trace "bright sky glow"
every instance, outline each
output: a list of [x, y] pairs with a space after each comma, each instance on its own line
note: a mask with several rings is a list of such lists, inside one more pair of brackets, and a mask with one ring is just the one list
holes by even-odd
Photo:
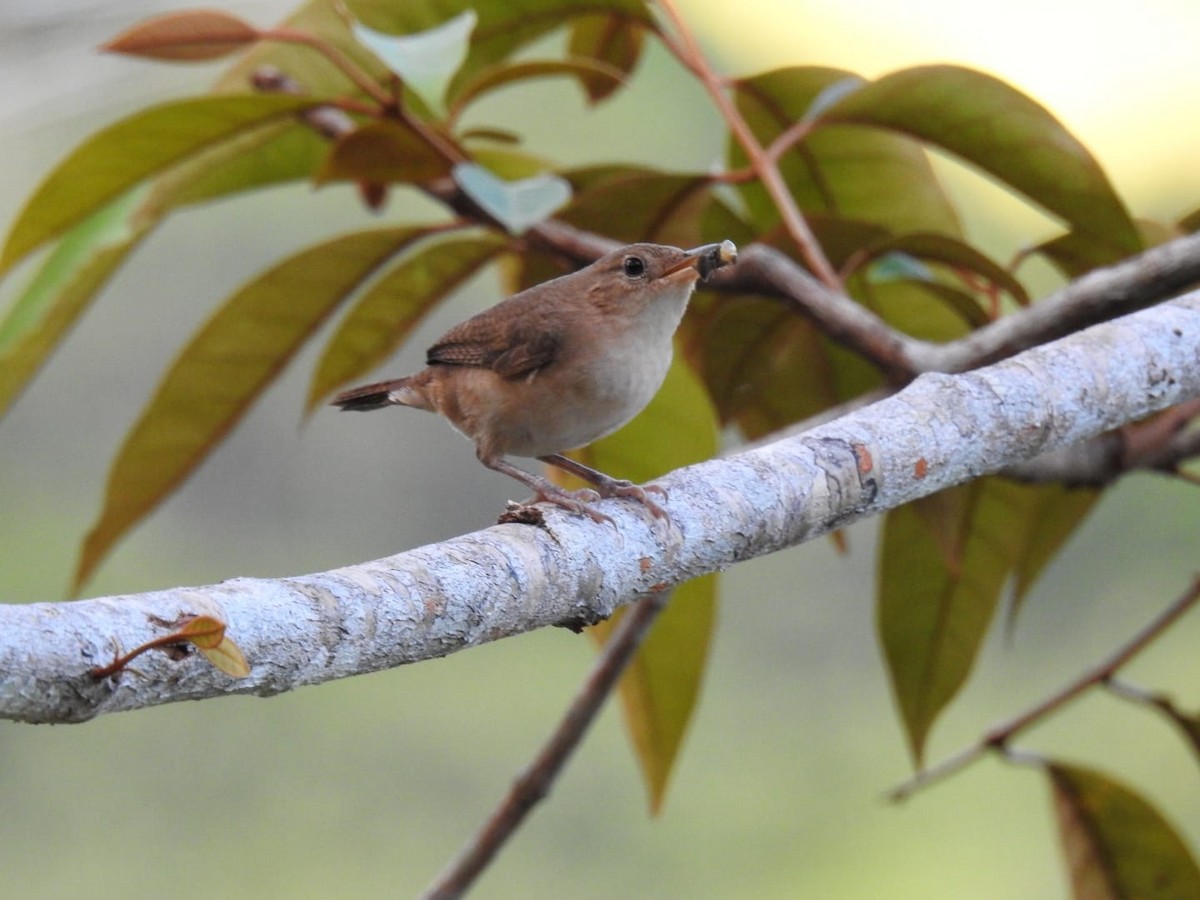
[[817, 64], [851, 69], [871, 78], [905, 66], [948, 61], [991, 72], [1043, 103], [1095, 153], [1136, 213], [1149, 203], [1159, 215], [1175, 215], [1200, 206], [1200, 0], [1009, 0], [987, 3], [953, 0], [746, 0], [718, 3], [706, 0], [680, 0], [681, 12], [700, 29], [724, 36], [730, 70], [749, 73], [788, 64]]

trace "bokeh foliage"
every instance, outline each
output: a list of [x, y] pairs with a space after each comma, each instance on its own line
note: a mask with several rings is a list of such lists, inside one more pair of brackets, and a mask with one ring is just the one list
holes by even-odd
[[[34, 273], [0, 324], [0, 413], [12, 404], [122, 262], [165, 219], [191, 205], [296, 180], [355, 183], [368, 210], [384, 209], [389, 192], [411, 189], [443, 201], [445, 216], [421, 226], [382, 226], [335, 237], [270, 266], [221, 304], [173, 362], [113, 463], [102, 510], [83, 544], [75, 584], [83, 584], [117, 542], [194, 472], [325, 322], [340, 315], [313, 371], [307, 403], [310, 414], [333, 391], [381, 366], [425, 316], [476, 271], [497, 264], [514, 289], [564, 270], [570, 261], [526, 234], [548, 216], [620, 241], [768, 243], [804, 262], [784, 231], [782, 213], [731, 133], [721, 172], [670, 172], [607, 162], [564, 171], [521, 146], [520, 120], [467, 129], [462, 115], [491, 91], [540, 78], [572, 78], [590, 103], [601, 103], [635, 79], [646, 42], [663, 39], [663, 24], [641, 0], [461, 0], [358, 0], [351, 19], [314, 0], [272, 30], [212, 11], [178, 13], [129, 29], [107, 49], [172, 62], [238, 56], [211, 93], [138, 112], [87, 139], [50, 173], [18, 216], [0, 255], [0, 275], [42, 250]], [[949, 341], [1032, 301], [1017, 261], [996, 261], [972, 243], [930, 159], [931, 150], [979, 170], [1062, 224], [1032, 249], [1070, 278], [1128, 256], [1178, 229], [1135, 222], [1092, 154], [1043, 107], [995, 77], [955, 66], [926, 66], [870, 80], [828, 67], [789, 67], [731, 81], [733, 103], [761, 146], [776, 145], [779, 173], [850, 296], [910, 336]], [[877, 626], [901, 720], [918, 766], [931, 729], [965, 683], [1010, 584], [1014, 616], [1031, 585], [1100, 498], [1097, 490], [1023, 485], [994, 475], [889, 513], [878, 559]], [[886, 384], [883, 373], [771, 298], [699, 292], [680, 332], [680, 354], [663, 391], [641, 418], [581, 454], [600, 469], [642, 480], [715, 454], [722, 430], [757, 439]], [[1200, 880], [1194, 860], [1168, 823], [1131, 790], [1088, 769], [1045, 764], [1077, 896], [1131, 896], [1165, 879], [1192, 897]], [[657, 810], [698, 697], [716, 618], [716, 578], [683, 586], [621, 687], [633, 742]], [[440, 74], [416, 75], [410, 63], [433, 43], [462, 64]], [[560, 57], [541, 59], [543, 37], [565, 31]]]

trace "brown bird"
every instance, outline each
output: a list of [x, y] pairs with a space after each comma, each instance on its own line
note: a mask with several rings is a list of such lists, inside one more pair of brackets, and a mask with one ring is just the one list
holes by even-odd
[[[623, 496], [639, 501], [656, 517], [666, 517], [665, 511], [647, 496], [647, 490], [664, 492], [652, 485], [645, 488], [611, 477], [562, 455], [564, 451], [582, 447], [617, 430], [645, 407], [660, 387], [671, 362], [674, 336], [696, 282], [736, 260], [736, 248], [730, 240], [689, 250], [647, 243], [632, 244], [609, 253], [587, 267], [522, 291], [452, 328], [427, 351], [427, 367], [413, 376], [361, 386], [338, 395], [331, 403], [345, 410], [368, 411], [396, 404], [439, 413], [474, 443], [479, 461], [528, 485], [537, 497], [601, 521], [612, 521], [589, 505], [594, 499]], [[535, 457], [594, 484], [596, 491], [569, 492], [506, 461], [505, 456]]]

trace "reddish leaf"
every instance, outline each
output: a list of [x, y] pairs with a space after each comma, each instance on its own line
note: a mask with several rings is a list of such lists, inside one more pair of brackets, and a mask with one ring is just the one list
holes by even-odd
[[626, 166], [607, 166], [572, 171], [563, 174], [571, 181], [576, 193], [570, 205], [558, 216], [565, 221], [628, 242], [646, 240], [686, 247], [694, 246], [702, 242], [703, 215], [710, 204], [710, 180], [707, 176], [666, 174], [645, 168]]
[[394, 121], [375, 121], [367, 124], [345, 135], [335, 143], [313, 179], [319, 184], [340, 180], [398, 183], [417, 183], [426, 182], [450, 174], [450, 163], [412, 129]]
[[100, 47], [106, 51], [166, 61], [200, 61], [216, 59], [235, 52], [259, 39], [259, 31], [236, 16], [214, 10], [192, 10], [166, 14], [141, 22]]

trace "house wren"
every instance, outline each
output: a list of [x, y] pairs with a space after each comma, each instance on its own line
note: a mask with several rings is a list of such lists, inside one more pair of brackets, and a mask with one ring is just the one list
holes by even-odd
[[[619, 429], [649, 403], [664, 379], [672, 358], [674, 336], [696, 282], [736, 260], [736, 247], [728, 240], [687, 251], [648, 243], [633, 244], [611, 252], [585, 268], [524, 290], [452, 328], [427, 351], [427, 367], [413, 376], [358, 387], [340, 394], [331, 402], [345, 410], [369, 411], [396, 404], [437, 412], [475, 443], [478, 461], [525, 484], [541, 499], [602, 521], [612, 521], [589, 503], [605, 496], [637, 499], [657, 518], [667, 515], [646, 493], [661, 488], [644, 488], [604, 474], [560, 454], [586, 445]], [[535, 457], [590, 482], [596, 489], [573, 493], [509, 463], [506, 456]]]

